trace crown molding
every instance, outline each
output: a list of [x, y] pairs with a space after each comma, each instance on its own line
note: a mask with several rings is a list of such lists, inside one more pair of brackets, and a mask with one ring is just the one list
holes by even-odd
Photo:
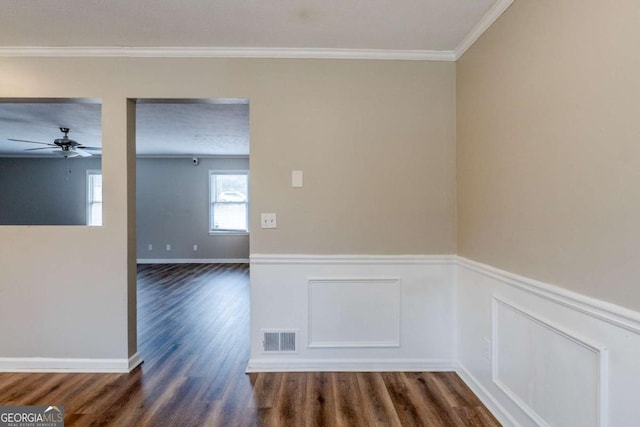
[[439, 61], [455, 61], [455, 51], [407, 50], [349, 49], [309, 49], [287, 48], [221, 48], [199, 47], [36, 47], [26, 46], [24, 47], [0, 47], [0, 57], [120, 57], [165, 58], [266, 58], [297, 59], [361, 59], [386, 60]]
[[485, 14], [481, 19], [471, 30], [462, 41], [454, 50], [454, 61], [457, 61], [482, 35], [506, 10], [513, 2], [515, 0], [498, 0]]
[[74, 46], [70, 47], [32, 46], [18, 46], [0, 47], [0, 57], [121, 57], [144, 58], [246, 58], [269, 59], [319, 59], [372, 60], [427, 61], [435, 61], [454, 62], [458, 60], [502, 14], [515, 0], [497, 0], [454, 50], [395, 50], [373, 49], [331, 49], [309, 48], [260, 48], [256, 47], [242, 48], [220, 47], [119, 47], [115, 46], [95, 47]]

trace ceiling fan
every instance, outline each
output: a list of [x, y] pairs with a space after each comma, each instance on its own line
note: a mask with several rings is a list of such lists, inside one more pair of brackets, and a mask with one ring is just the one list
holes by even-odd
[[82, 157], [89, 157], [93, 155], [88, 151], [101, 151], [101, 147], [93, 147], [85, 146], [67, 137], [71, 129], [60, 126], [59, 130], [63, 133], [63, 137], [55, 139], [53, 143], [49, 143], [34, 141], [8, 138], [9, 141], [21, 142], [45, 145], [48, 147], [42, 147], [26, 149], [25, 151], [50, 150], [53, 148], [60, 148], [51, 152], [61, 155], [65, 158], [81, 156]]

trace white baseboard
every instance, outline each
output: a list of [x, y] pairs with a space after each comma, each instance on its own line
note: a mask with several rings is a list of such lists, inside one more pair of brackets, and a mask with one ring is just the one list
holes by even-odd
[[206, 259], [164, 259], [137, 259], [137, 264], [184, 264], [188, 263], [203, 264], [210, 264], [245, 263], [249, 263], [249, 258], [240, 258]]
[[458, 362], [455, 370], [458, 375], [479, 399], [483, 404], [495, 417], [504, 427], [519, 427], [520, 425], [481, 384], [465, 367]]
[[455, 370], [455, 362], [451, 360], [405, 359], [251, 359], [246, 370], [247, 373], [262, 372], [419, 372], [430, 371], [435, 372]]
[[418, 265], [429, 265], [456, 264], [457, 260], [457, 255], [319, 255], [297, 254], [251, 254], [250, 259], [252, 264], [305, 264], [350, 265], [405, 265], [409, 264]]
[[127, 373], [142, 363], [143, 361], [139, 354], [137, 353], [127, 359], [95, 359], [73, 358], [42, 358], [38, 357], [28, 358], [0, 358], [0, 372], [48, 373]]
[[134, 369], [136, 368], [143, 363], [143, 360], [140, 354], [136, 352], [136, 353], [129, 358], [128, 363], [128, 372], [130, 372]]

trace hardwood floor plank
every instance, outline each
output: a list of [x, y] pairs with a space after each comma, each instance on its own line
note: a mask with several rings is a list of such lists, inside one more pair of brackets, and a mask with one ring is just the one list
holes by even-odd
[[356, 375], [354, 373], [340, 372], [329, 373], [333, 383], [334, 390], [337, 422], [337, 426], [358, 426], [367, 425], [366, 419], [362, 410], [362, 399], [360, 391], [358, 387]]
[[496, 426], [500, 426], [497, 420], [483, 407], [465, 407], [456, 407], [455, 410], [464, 424], [465, 427], [477, 427]]
[[283, 377], [278, 394], [277, 405], [272, 413], [273, 417], [269, 424], [281, 426], [302, 426], [306, 423], [305, 414], [299, 409], [304, 407], [304, 403], [307, 377], [303, 374], [285, 372]]
[[420, 419], [428, 418], [428, 413], [422, 408], [417, 408], [411, 400], [406, 383], [406, 379], [401, 378], [398, 373], [382, 373], [383, 380], [396, 411], [398, 418], [403, 426], [419, 426], [423, 425], [420, 421]]
[[140, 265], [138, 272], [138, 349], [145, 363], [129, 374], [42, 374], [0, 373], [0, 405], [65, 405], [65, 426], [72, 427], [114, 426], [119, 427], [143, 427], [260, 426], [271, 427], [294, 426], [325, 427], [348, 426], [500, 426], [455, 373], [377, 373], [325, 372], [244, 374], [249, 357], [249, 269], [247, 264], [182, 264], [178, 265]]
[[429, 413], [429, 419], [431, 419], [439, 425], [448, 426], [465, 427], [455, 411], [448, 403], [445, 397], [441, 392], [434, 384], [431, 377], [433, 373], [418, 373], [413, 372], [405, 374], [408, 381], [408, 387], [411, 391], [417, 405], [424, 406]]
[[251, 378], [255, 378], [255, 382], [252, 383], [254, 392], [254, 406], [263, 409], [269, 409], [276, 406], [276, 401], [280, 388], [284, 374], [282, 373], [275, 373], [265, 374], [261, 373], [259, 374], [251, 374]]
[[374, 426], [401, 426], [401, 424], [385, 385], [384, 381], [380, 373], [375, 372], [371, 373], [357, 373], [356, 377], [363, 400], [363, 405], [362, 410], [366, 419], [367, 425]]
[[312, 372], [303, 374], [307, 376], [307, 386], [305, 392], [305, 401], [304, 412], [306, 417], [306, 421], [305, 425], [309, 427], [333, 427], [337, 425], [336, 410], [336, 399], [330, 373], [320, 372]]
[[435, 372], [429, 374], [428, 379], [431, 383], [433, 383], [442, 394], [450, 406], [455, 407], [465, 406], [470, 407], [481, 405], [480, 401], [473, 393], [460, 379], [455, 372]]

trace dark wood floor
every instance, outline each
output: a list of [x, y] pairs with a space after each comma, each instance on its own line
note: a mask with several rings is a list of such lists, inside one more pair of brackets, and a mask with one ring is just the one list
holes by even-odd
[[246, 375], [244, 371], [249, 358], [249, 273], [247, 265], [190, 265], [140, 266], [138, 277], [139, 352], [146, 362], [130, 374], [0, 374], [0, 405], [64, 405], [66, 426], [303, 426], [495, 426], [499, 425], [455, 373], [270, 373]]

